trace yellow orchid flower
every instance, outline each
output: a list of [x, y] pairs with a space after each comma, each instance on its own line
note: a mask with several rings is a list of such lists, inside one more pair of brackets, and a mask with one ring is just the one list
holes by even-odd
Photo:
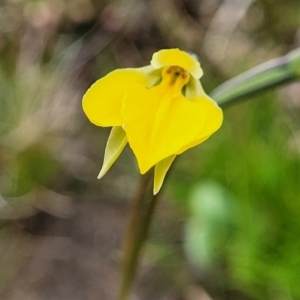
[[128, 143], [136, 157], [141, 174], [146, 173], [151, 167], [155, 166], [154, 181], [154, 195], [158, 192], [162, 185], [165, 176], [175, 157], [190, 148], [202, 143], [221, 127], [223, 119], [222, 111], [216, 104], [203, 90], [199, 80], [203, 73], [199, 63], [194, 57], [178, 49], [165, 49], [154, 53], [150, 65], [142, 68], [128, 68], [115, 70], [97, 81], [89, 88], [83, 98], [83, 109], [90, 121], [96, 125], [104, 127], [113, 127], [106, 148], [103, 166], [97, 178], [103, 177]]

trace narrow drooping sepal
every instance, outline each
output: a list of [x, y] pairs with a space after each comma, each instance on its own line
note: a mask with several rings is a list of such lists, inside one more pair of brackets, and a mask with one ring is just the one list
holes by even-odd
[[176, 158], [176, 155], [172, 155], [168, 157], [157, 163], [155, 167], [154, 176], [154, 181], [153, 192], [155, 196], [159, 191], [160, 190], [166, 175], [175, 158]]
[[121, 127], [117, 126], [119, 127], [113, 127], [107, 142], [105, 152], [103, 165], [99, 174], [97, 178], [99, 179], [103, 177], [111, 167], [113, 164], [117, 159], [121, 153], [127, 143], [127, 139], [125, 131]]

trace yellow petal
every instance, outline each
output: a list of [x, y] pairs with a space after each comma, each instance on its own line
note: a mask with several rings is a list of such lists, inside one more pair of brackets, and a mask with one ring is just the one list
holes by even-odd
[[213, 100], [206, 95], [202, 95], [201, 99], [199, 104], [205, 106], [206, 108], [207, 114], [207, 118], [205, 124], [203, 128], [199, 133], [195, 140], [188, 144], [182, 147], [176, 154], [180, 154], [189, 149], [204, 142], [206, 140], [215, 132], [221, 127], [223, 120], [223, 113], [222, 111]]
[[154, 187], [153, 192], [155, 196], [159, 191], [160, 190], [167, 172], [168, 171], [176, 156], [177, 155], [172, 155], [168, 157], [157, 163], [155, 167], [154, 178]]
[[108, 139], [105, 151], [104, 160], [102, 168], [97, 178], [99, 179], [103, 177], [107, 172], [119, 156], [127, 143], [127, 139], [125, 131], [120, 127], [113, 127], [111, 131], [110, 135]]
[[123, 122], [121, 112], [121, 101], [128, 88], [138, 83], [146, 86], [149, 82], [149, 77], [146, 72], [149, 68], [145, 72], [145, 68], [141, 68], [139, 69], [121, 69], [113, 71], [93, 84], [84, 95], [82, 105], [83, 105], [83, 109], [90, 121], [96, 125], [105, 127], [116, 126], [122, 126]]
[[186, 88], [186, 98], [190, 101], [197, 102], [206, 109], [207, 113], [207, 119], [205, 125], [202, 130], [194, 141], [186, 145], [179, 150], [176, 154], [180, 154], [189, 149], [204, 142], [206, 140], [215, 132], [221, 127], [223, 120], [223, 113], [221, 109], [214, 100], [209, 97], [204, 91], [202, 87], [200, 82], [192, 77], [191, 77], [189, 82]]
[[178, 49], [164, 49], [166, 50], [161, 50], [153, 54], [152, 60], [151, 61], [151, 65], [156, 69], [162, 68], [168, 66], [178, 66], [184, 69], [190, 73], [194, 78], [199, 79], [203, 74], [203, 72], [198, 61], [193, 58], [192, 56], [185, 52]]
[[210, 134], [210, 135], [202, 137], [201, 137], [190, 143], [181, 148], [180, 150], [176, 152], [176, 156], [177, 155], [181, 154], [187, 150], [200, 144], [207, 140], [212, 134]]
[[220, 110], [216, 106], [205, 98], [200, 101], [189, 101], [179, 92], [176, 94], [170, 94], [163, 90], [161, 85], [151, 89], [147, 89], [143, 87], [137, 86], [134, 93], [128, 93], [126, 98], [123, 101], [123, 107], [124, 129], [126, 132], [129, 144], [133, 151], [137, 159], [140, 170], [142, 174], [149, 170], [155, 164], [167, 157], [177, 153], [186, 146], [191, 144], [199, 139], [209, 116], [211, 110]]

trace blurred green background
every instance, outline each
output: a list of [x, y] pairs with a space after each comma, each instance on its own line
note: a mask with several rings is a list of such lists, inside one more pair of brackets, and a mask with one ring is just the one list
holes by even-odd
[[[197, 0], [127, 0], [103, 1], [89, 0], [1, 0], [0, 5], [0, 298], [5, 300], [96, 299], [114, 299], [120, 278], [121, 242], [132, 198], [138, 185], [139, 176], [133, 155], [128, 147], [105, 177], [97, 180], [109, 131], [90, 124], [81, 110], [81, 98], [87, 88], [97, 79], [115, 68], [148, 65], [154, 51], [165, 48], [178, 48], [198, 54], [205, 74], [201, 82], [208, 93], [225, 81], [265, 61], [285, 54], [300, 45], [300, 0]], [[189, 300], [300, 300], [300, 82], [259, 94], [224, 110], [225, 122], [221, 129], [207, 142], [186, 152], [177, 159], [168, 177], [145, 250], [134, 292], [136, 299]]]

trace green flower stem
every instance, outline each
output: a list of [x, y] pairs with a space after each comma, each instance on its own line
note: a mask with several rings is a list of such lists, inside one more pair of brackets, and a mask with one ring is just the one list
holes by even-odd
[[223, 106], [234, 103], [244, 98], [252, 95], [255, 93], [293, 81], [300, 79], [300, 48], [297, 49], [292, 51], [286, 55], [264, 63], [229, 80], [212, 91], [211, 96], [220, 106]]
[[142, 176], [137, 194], [134, 200], [133, 206], [129, 220], [127, 231], [125, 235], [123, 248], [124, 254], [123, 268], [121, 285], [119, 297], [119, 300], [124, 300], [128, 299], [130, 291], [136, 272], [143, 244], [146, 239], [154, 212], [158, 197], [158, 195], [154, 196], [152, 190], [153, 172], [151, 171]]

